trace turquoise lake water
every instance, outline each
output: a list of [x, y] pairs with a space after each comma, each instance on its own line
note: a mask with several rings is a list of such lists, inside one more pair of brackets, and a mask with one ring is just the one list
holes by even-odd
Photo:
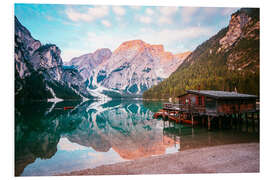
[[[52, 175], [104, 165], [133, 160], [140, 158], [171, 153], [192, 148], [211, 146], [234, 143], [251, 142], [259, 142], [259, 133], [257, 129], [247, 128], [228, 130], [215, 130], [210, 132], [205, 128], [200, 127], [192, 128], [187, 125], [181, 125], [159, 119], [154, 119], [152, 115], [162, 107], [162, 102], [143, 101], [137, 100], [114, 100], [109, 102], [101, 101], [88, 101], [84, 102], [68, 101], [55, 103], [39, 102], [23, 104], [16, 104], [15, 109], [15, 176], [21, 176]], [[64, 110], [63, 107], [71, 106], [75, 109]]]

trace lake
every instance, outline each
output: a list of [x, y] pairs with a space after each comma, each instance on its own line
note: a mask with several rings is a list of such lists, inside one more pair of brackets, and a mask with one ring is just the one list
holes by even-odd
[[[181, 125], [159, 119], [154, 119], [153, 116], [162, 106], [162, 102], [133, 100], [94, 101], [87, 101], [83, 102], [73, 101], [64, 101], [56, 103], [50, 102], [36, 102], [20, 104], [16, 103], [15, 108], [15, 176], [34, 176], [51, 175], [89, 168], [93, 168], [98, 166], [120, 162], [134, 160], [140, 158], [160, 155], [182, 151], [187, 149], [211, 146], [234, 143], [255, 142], [259, 142], [259, 134], [258, 129], [248, 128], [207, 131], [206, 128], [199, 127], [193, 128], [187, 125]], [[73, 106], [73, 109], [63, 110], [68, 106]]]

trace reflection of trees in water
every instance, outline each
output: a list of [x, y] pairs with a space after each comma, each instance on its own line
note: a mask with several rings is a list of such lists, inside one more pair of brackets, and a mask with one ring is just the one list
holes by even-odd
[[[16, 105], [15, 110], [15, 175], [17, 176], [21, 174], [26, 166], [36, 160], [36, 158], [47, 159], [51, 158], [55, 154], [57, 150], [57, 145], [62, 133], [70, 131], [76, 128], [77, 124], [79, 123], [80, 119], [73, 118], [65, 120], [67, 116], [71, 116], [72, 112], [60, 110], [61, 107], [65, 106], [65, 103], [58, 103], [51, 112], [47, 113], [48, 109], [50, 109], [53, 103], [39, 102], [36, 103]], [[72, 102], [68, 105], [75, 105], [79, 102]]]
[[[70, 141], [87, 147], [91, 147], [95, 150], [101, 152], [107, 152], [111, 148], [118, 152], [122, 158], [131, 159], [148, 156], [156, 154], [163, 154], [167, 148], [162, 143], [162, 129], [156, 128], [158, 121], [152, 119], [153, 113], [146, 108], [141, 101], [112, 101], [104, 103], [91, 101], [81, 103], [79, 102], [39, 103], [16, 105], [15, 114], [16, 125], [15, 136], [15, 175], [20, 175], [28, 164], [33, 163], [36, 158], [47, 159], [53, 157], [57, 150], [57, 145], [61, 137], [67, 137]], [[74, 109], [65, 111], [63, 109], [64, 106], [74, 106]]]
[[150, 101], [144, 100], [143, 103], [143, 105], [151, 111], [154, 112], [158, 112], [162, 107], [163, 103], [160, 101], [154, 101], [148, 100]]
[[163, 133], [165, 137], [168, 137], [172, 139], [180, 144], [180, 149], [178, 150], [184, 150], [205, 147], [214, 146], [228, 144], [244, 143], [253, 142], [258, 142], [259, 140], [259, 133], [257, 132], [248, 132], [242, 129], [221, 129], [209, 131], [206, 128], [202, 127], [197, 127], [193, 128], [189, 125], [173, 123], [175, 122], [167, 120], [163, 122]]

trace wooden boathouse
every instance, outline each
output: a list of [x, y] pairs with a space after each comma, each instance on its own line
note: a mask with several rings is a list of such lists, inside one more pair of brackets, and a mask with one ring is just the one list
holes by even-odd
[[259, 109], [256, 103], [258, 97], [254, 95], [244, 94], [239, 93], [235, 92], [222, 91], [204, 90], [187, 90], [185, 94], [178, 96], [178, 104], [167, 103], [163, 104], [163, 108], [159, 115], [170, 119], [178, 123], [188, 123], [192, 125], [192, 126], [200, 124], [207, 127], [209, 131], [213, 126], [221, 128], [225, 126], [226, 127], [230, 127], [241, 124], [242, 124], [244, 119], [248, 125], [250, 120], [254, 125], [256, 119], [259, 128]]

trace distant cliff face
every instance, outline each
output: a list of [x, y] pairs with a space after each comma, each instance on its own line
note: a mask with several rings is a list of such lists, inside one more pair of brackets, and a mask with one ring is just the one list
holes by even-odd
[[245, 8], [239, 10], [231, 15], [229, 26], [221, 30], [215, 35], [200, 45], [186, 58], [175, 72], [171, 74], [169, 78], [145, 92], [144, 94], [144, 98], [163, 98], [174, 97], [183, 93], [188, 89], [196, 89], [200, 85], [201, 89], [223, 90], [230, 91], [236, 88], [239, 92], [259, 95], [259, 44], [260, 38], [259, 34], [260, 30], [259, 9], [253, 8]]
[[[168, 77], [178, 66], [180, 61], [186, 57], [179, 59], [169, 52], [165, 52], [162, 45], [151, 45], [139, 40], [124, 42], [120, 47], [116, 49], [109, 60], [103, 66], [99, 67], [99, 72], [102, 72], [103, 79], [101, 83], [104, 87], [112, 89], [116, 89], [124, 92], [128, 94], [142, 94], [146, 90], [154, 85], [160, 83], [163, 79]], [[99, 78], [97, 75], [97, 79]]]
[[97, 67], [105, 62], [111, 57], [112, 53], [108, 48], [97, 49], [94, 53], [91, 53], [87, 54], [71, 59], [71, 61], [65, 63], [65, 65], [70, 66], [78, 70], [83, 78], [83, 80], [87, 86], [88, 87], [91, 89], [93, 89], [92, 79], [96, 71], [96, 67]]
[[231, 51], [228, 57], [227, 61], [228, 69], [231, 70], [236, 70], [240, 71], [246, 69], [247, 69], [255, 73], [255, 72], [259, 70], [259, 38], [260, 22], [258, 19], [258, 11], [256, 14], [255, 10], [247, 9], [243, 9], [231, 15], [231, 19], [229, 24], [229, 28], [225, 36], [219, 40], [220, 47], [217, 52], [219, 53]]
[[[15, 62], [15, 92], [16, 100], [25, 99], [31, 100], [32, 99], [45, 100], [49, 99], [53, 100], [66, 99], [74, 99], [90, 98], [91, 96], [86, 89], [86, 87], [78, 71], [65, 69], [60, 55], [61, 53], [60, 49], [55, 45], [49, 44], [45, 45], [41, 45], [41, 43], [33, 38], [28, 30], [23, 26], [21, 24], [15, 16], [15, 52], [14, 56]], [[71, 78], [65, 78], [67, 77], [73, 77]]]
[[72, 65], [79, 70], [90, 90], [91, 89], [106, 89], [107, 92], [111, 90], [123, 95], [141, 95], [146, 90], [162, 81], [163, 79], [168, 77], [183, 61], [190, 53], [190, 52], [174, 55], [169, 52], [165, 52], [163, 45], [151, 45], [139, 40], [133, 40], [122, 43], [113, 53], [108, 49], [102, 49], [98, 50], [94, 53], [87, 54], [73, 59], [66, 64], [70, 66]]

